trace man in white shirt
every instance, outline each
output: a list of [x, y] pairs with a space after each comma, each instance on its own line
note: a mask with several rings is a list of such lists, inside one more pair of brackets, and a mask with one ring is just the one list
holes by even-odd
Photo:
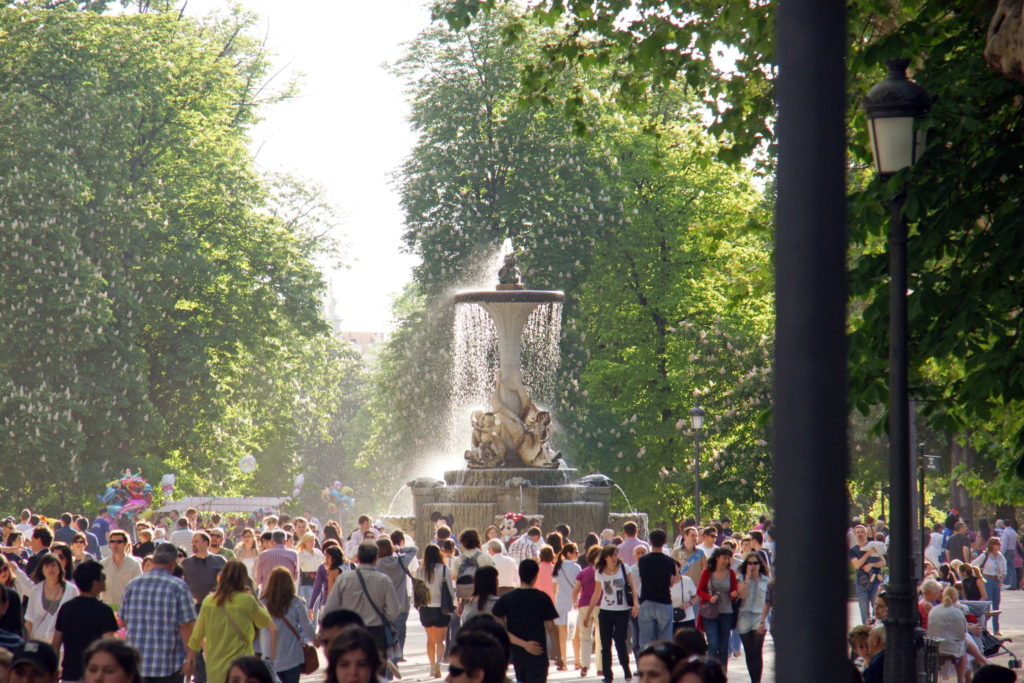
[[498, 595], [501, 596], [520, 586], [518, 566], [515, 560], [505, 553], [504, 544], [498, 539], [491, 539], [485, 546], [493, 565], [498, 570]]
[[1004, 530], [1001, 537], [1002, 541], [1002, 551], [1005, 558], [1007, 567], [1006, 572], [1006, 577], [1007, 583], [1005, 587], [1008, 590], [1016, 590], [1018, 587], [1018, 577], [1016, 568], [1014, 564], [1018, 539], [1018, 535], [1015, 528], [1015, 520], [1008, 519], [1004, 521]]
[[189, 523], [187, 517], [180, 517], [176, 523], [176, 529], [169, 537], [169, 542], [178, 548], [183, 549], [188, 553], [191, 553], [193, 537], [193, 532], [189, 527]]
[[99, 561], [104, 570], [105, 580], [105, 589], [101, 596], [101, 600], [116, 611], [119, 607], [128, 582], [142, 574], [141, 562], [131, 555], [127, 533], [122, 530], [114, 530], [108, 533], [108, 542], [110, 549], [110, 555]]
[[24, 539], [29, 539], [34, 528], [34, 526], [31, 522], [32, 513], [30, 509], [23, 509], [20, 514], [20, 523], [15, 526], [15, 529], [21, 532]]

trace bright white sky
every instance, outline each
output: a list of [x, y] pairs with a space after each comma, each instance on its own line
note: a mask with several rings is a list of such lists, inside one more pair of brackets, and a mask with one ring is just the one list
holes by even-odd
[[[321, 184], [345, 218], [343, 229], [348, 270], [329, 273], [343, 331], [389, 331], [391, 298], [407, 283], [416, 258], [400, 252], [403, 218], [390, 176], [409, 153], [416, 139], [406, 120], [408, 112], [402, 83], [384, 70], [381, 65], [395, 61], [402, 55], [402, 45], [428, 25], [430, 18], [426, 0], [240, 0], [240, 4], [257, 12], [277, 69], [284, 69], [279, 84], [297, 72], [303, 74], [298, 98], [264, 111], [265, 121], [253, 131], [253, 147], [259, 166], [271, 170], [286, 170]], [[226, 5], [225, 0], [189, 0], [186, 12], [196, 17]]]

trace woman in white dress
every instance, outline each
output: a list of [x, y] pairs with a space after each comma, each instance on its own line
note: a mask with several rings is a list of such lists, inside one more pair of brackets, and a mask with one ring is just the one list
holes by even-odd
[[582, 569], [577, 562], [579, 554], [576, 544], [571, 542], [564, 544], [553, 569], [553, 582], [555, 590], [555, 606], [558, 616], [555, 622], [559, 631], [558, 645], [563, 665], [559, 670], [566, 671], [568, 662], [567, 645], [569, 639], [573, 639], [575, 665], [577, 669], [581, 668], [579, 641], [573, 638], [576, 625], [576, 614], [573, 608], [573, 592], [578, 576]]

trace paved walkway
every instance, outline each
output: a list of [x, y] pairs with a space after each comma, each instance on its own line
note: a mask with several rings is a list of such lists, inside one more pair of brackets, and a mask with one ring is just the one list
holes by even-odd
[[[1024, 591], [1004, 591], [1002, 595], [1002, 606], [1001, 625], [1003, 636], [1014, 640], [1006, 645], [1019, 658], [1024, 657]], [[400, 666], [404, 681], [432, 681], [425, 652], [425, 633], [418, 623], [418, 617], [414, 610], [410, 619], [406, 655], [408, 661]], [[728, 674], [730, 683], [749, 683], [750, 679], [742, 656], [730, 658]], [[766, 639], [764, 650], [765, 672], [762, 678], [762, 683], [774, 683], [774, 644], [770, 635]], [[549, 673], [549, 681], [601, 681], [596, 675], [582, 679], [577, 671], [559, 672], [552, 667]], [[849, 622], [851, 626], [859, 623], [859, 611], [855, 600], [848, 604]], [[302, 683], [317, 683], [324, 679], [324, 668], [317, 672], [302, 678]], [[991, 658], [993, 663], [1005, 665], [1008, 658], [1005, 654]], [[619, 682], [623, 680], [621, 670], [616, 663], [613, 669]]]

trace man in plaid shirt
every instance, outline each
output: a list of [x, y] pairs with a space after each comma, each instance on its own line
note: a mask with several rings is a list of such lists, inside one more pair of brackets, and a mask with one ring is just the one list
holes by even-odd
[[508, 549], [508, 554], [518, 563], [525, 559], [537, 559], [539, 555], [539, 551], [541, 543], [541, 531], [538, 527], [534, 526], [510, 545]]
[[154, 552], [151, 571], [128, 582], [120, 607], [120, 616], [127, 628], [127, 640], [141, 650], [141, 674], [145, 683], [181, 683], [184, 677], [190, 676], [194, 668], [195, 654], [187, 645], [196, 619], [192, 596], [185, 582], [171, 574], [177, 558], [177, 550], [172, 543], [160, 543]]

